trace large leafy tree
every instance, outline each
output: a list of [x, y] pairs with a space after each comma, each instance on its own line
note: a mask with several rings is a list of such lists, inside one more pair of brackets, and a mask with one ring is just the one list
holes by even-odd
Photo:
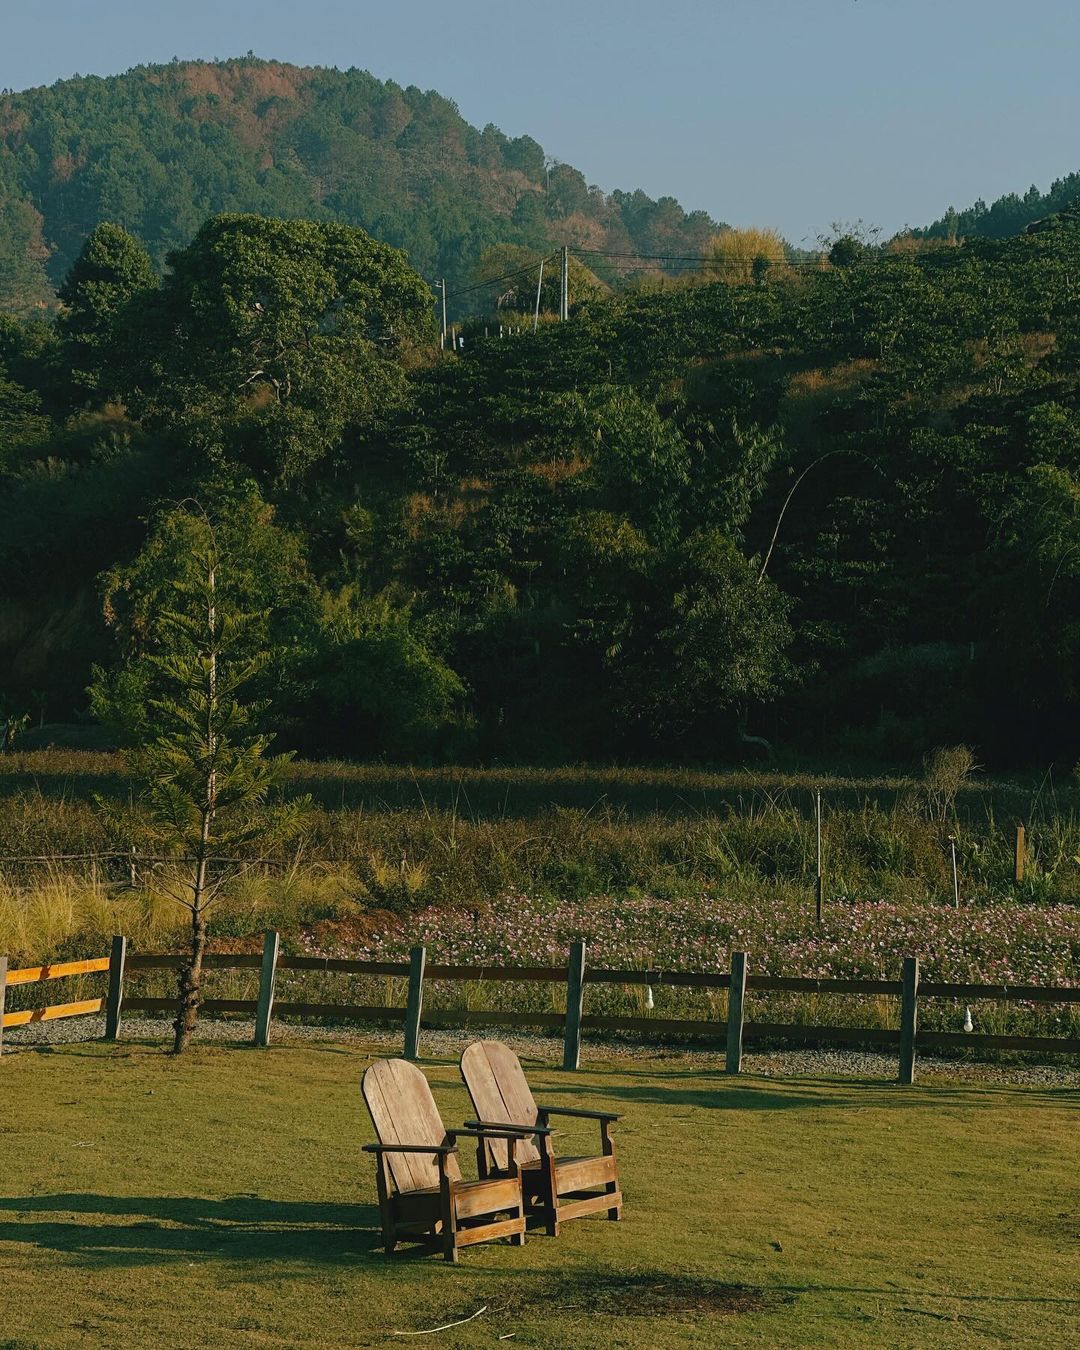
[[154, 332], [151, 366], [144, 371], [136, 403], [150, 420], [200, 448], [208, 460], [243, 464], [269, 482], [295, 481], [339, 444], [349, 427], [384, 416], [403, 398], [408, 355], [433, 335], [433, 296], [401, 253], [348, 226], [250, 216], [219, 216], [208, 221], [188, 248], [170, 255], [170, 274], [145, 319]]

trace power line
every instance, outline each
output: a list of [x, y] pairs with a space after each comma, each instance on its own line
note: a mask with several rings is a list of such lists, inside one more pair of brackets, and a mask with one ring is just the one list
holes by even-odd
[[486, 279], [455, 291], [447, 293], [449, 298], [465, 295], [529, 274], [537, 268], [545, 264], [557, 255], [552, 253], [527, 265], [497, 277]]

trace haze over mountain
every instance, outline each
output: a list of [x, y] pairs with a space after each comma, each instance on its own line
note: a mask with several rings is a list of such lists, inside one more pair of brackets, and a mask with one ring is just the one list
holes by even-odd
[[655, 201], [640, 191], [604, 193], [568, 164], [552, 163], [530, 136], [508, 138], [492, 124], [479, 130], [465, 122], [453, 101], [437, 93], [384, 82], [359, 69], [302, 68], [248, 57], [219, 63], [186, 62], [140, 67], [115, 77], [81, 77], [0, 98], [0, 306], [23, 313], [50, 302], [91, 229], [105, 219], [141, 237], [159, 269], [169, 250], [187, 244], [208, 214], [235, 211], [346, 222], [407, 251], [412, 265], [428, 278], [461, 285], [484, 249], [498, 242], [543, 248], [554, 241], [619, 252], [699, 253], [720, 225], [704, 211], [687, 211], [670, 196]]

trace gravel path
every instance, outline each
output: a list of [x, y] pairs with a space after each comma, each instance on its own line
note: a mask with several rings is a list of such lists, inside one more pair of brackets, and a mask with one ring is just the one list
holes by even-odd
[[[896, 1055], [834, 1049], [746, 1052], [743, 1062], [745, 1074], [767, 1077], [843, 1077], [896, 1080]], [[919, 1056], [918, 1080], [929, 1081], [1080, 1089], [1080, 1067], [1048, 1063], [978, 1063]], [[725, 1060], [723, 1050], [691, 1049], [681, 1046], [646, 1046], [590, 1039], [583, 1047], [584, 1065], [594, 1056], [630, 1059], [640, 1063], [664, 1062], [709, 1071], [723, 1071]], [[313, 1041], [353, 1045], [375, 1054], [401, 1054], [401, 1034], [372, 1028], [309, 1026], [274, 1023], [272, 1037], [275, 1044], [296, 1045]], [[5, 1033], [4, 1053], [15, 1053], [42, 1045], [87, 1042], [104, 1035], [104, 1018], [82, 1017], [35, 1024]], [[196, 1039], [206, 1042], [251, 1042], [253, 1023], [203, 1018], [198, 1025]], [[560, 1043], [557, 1037], [519, 1034], [500, 1037], [521, 1056], [556, 1063], [560, 1057]], [[457, 1058], [467, 1040], [467, 1031], [424, 1031], [421, 1046], [426, 1058]], [[169, 1020], [132, 1017], [124, 1020], [123, 1034], [130, 1040], [169, 1043], [173, 1032]]]

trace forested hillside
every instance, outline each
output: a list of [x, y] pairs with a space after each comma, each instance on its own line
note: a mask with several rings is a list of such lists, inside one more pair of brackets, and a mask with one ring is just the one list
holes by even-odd
[[919, 237], [944, 239], [973, 236], [996, 239], [1003, 239], [1018, 234], [1030, 225], [1080, 202], [1080, 173], [1071, 173], [1054, 182], [1044, 194], [1033, 184], [1023, 195], [1009, 192], [988, 205], [981, 198], [969, 208], [960, 211], [950, 208], [941, 218], [925, 229], [913, 232]]
[[552, 163], [529, 135], [510, 138], [490, 124], [480, 131], [466, 123], [451, 100], [433, 92], [380, 81], [364, 71], [305, 68], [248, 58], [217, 63], [183, 62], [135, 69], [119, 76], [74, 78], [45, 88], [0, 96], [0, 310], [28, 312], [50, 301], [92, 229], [103, 220], [119, 224], [142, 240], [159, 272], [169, 251], [187, 243], [208, 214], [231, 211], [349, 223], [405, 251], [423, 276], [462, 283], [487, 247], [501, 242], [545, 249], [552, 241], [617, 251], [698, 253], [719, 226], [702, 211], [687, 213], [670, 196], [654, 201], [641, 191], [604, 194], [568, 164]]
[[1080, 743], [1080, 216], [1073, 211], [1013, 240], [892, 254], [839, 246], [825, 268], [757, 269], [747, 284], [701, 283], [656, 294], [597, 295], [533, 335], [485, 339], [478, 324], [460, 354], [438, 349], [430, 292], [401, 253], [348, 226], [243, 215], [211, 218], [173, 259], [162, 283], [139, 242], [113, 225], [95, 230], [66, 280], [58, 319], [0, 323], [0, 690], [8, 718], [131, 725], [157, 614], [190, 561], [193, 516], [209, 512], [221, 546], [223, 586], [254, 624], [252, 641], [271, 658], [260, 680], [270, 720], [284, 742], [313, 753], [572, 759], [633, 755], [724, 757], [758, 734], [781, 746], [907, 759], [934, 745], [966, 741], [999, 762], [1076, 756]]

